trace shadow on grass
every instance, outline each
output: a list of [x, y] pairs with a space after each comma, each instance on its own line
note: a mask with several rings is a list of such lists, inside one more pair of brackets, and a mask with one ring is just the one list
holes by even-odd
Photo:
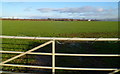
[[[118, 54], [119, 52], [118, 53], [119, 49], [119, 45], [118, 47], [119, 42], [114, 41], [104, 42], [75, 42], [63, 41], [61, 42], [56, 42], [56, 53], [71, 53], [75, 54], [76, 53], [81, 54], [79, 53], [84, 54]], [[74, 68], [72, 67], [83, 68], [118, 68], [120, 67], [119, 62], [119, 58], [117, 57], [75, 57], [56, 56], [56, 67], [70, 67]], [[49, 66], [53, 65], [52, 64], [52, 57], [50, 56], [41, 55], [37, 55], [35, 56], [36, 61], [34, 65]], [[38, 52], [51, 53], [52, 51], [51, 49], [52, 45], [50, 44], [46, 46], [39, 49], [33, 52]], [[32, 42], [29, 47], [31, 46], [34, 47], [39, 45], [43, 43], [40, 42]], [[40, 71], [52, 72], [49, 70], [37, 69], [33, 69], [35, 70], [31, 72], [42, 72]], [[63, 70], [57, 70], [56, 69], [57, 73], [61, 72], [65, 73], [69, 71]], [[89, 71], [93, 73], [96, 72], [94, 73], [99, 73], [99, 70], [98, 72], [94, 71]], [[77, 71], [75, 72], [86, 73], [83, 71]], [[105, 73], [104, 71], [103, 73]]]
[[[71, 53], [76, 54], [74, 53], [83, 54], [114, 54], [119, 54], [119, 42], [114, 41], [104, 42], [80, 42], [60, 41], [56, 42], [56, 53]], [[69, 67], [86, 68], [92, 68], [90, 67], [97, 68], [95, 67], [104, 68], [119, 68], [120, 66], [118, 62], [119, 62], [119, 58], [118, 57], [114, 58], [116, 57], [74, 57], [56, 56], [56, 66], [59, 67]], [[52, 56], [42, 55], [28, 55], [28, 54], [20, 58], [10, 62], [11, 63], [15, 63], [28, 65], [39, 66], [52, 66]], [[25, 68], [8, 67], [4, 67], [4, 70], [9, 71], [16, 72], [37, 73], [44, 74], [48, 74], [52, 71], [51, 70], [41, 69]], [[22, 50], [26, 51], [31, 49], [44, 43], [46, 42], [33, 40], [32, 41], [28, 41], [28, 42], [24, 49]], [[50, 44], [37, 50], [32, 52], [47, 53], [51, 53], [52, 51], [52, 44]], [[63, 72], [61, 73], [67, 72], [67, 73], [71, 72], [72, 74], [72, 71], [60, 70], [56, 70], [58, 74], [59, 73]], [[74, 71], [77, 72], [83, 73], [87, 71]], [[96, 71], [89, 71], [93, 73], [95, 72], [96, 74]], [[8, 56], [7, 58], [11, 56], [7, 55]], [[11, 43], [10, 46], [12, 46]], [[13, 45], [15, 45], [14, 43]], [[3, 57], [5, 57], [4, 55]], [[99, 73], [98, 71], [97, 73]]]

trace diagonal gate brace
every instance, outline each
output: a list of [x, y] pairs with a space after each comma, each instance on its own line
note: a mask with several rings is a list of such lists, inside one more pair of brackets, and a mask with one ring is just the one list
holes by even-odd
[[54, 41], [49, 41], [36, 47], [32, 49], [18, 55], [7, 60], [0, 63], [0, 65], [4, 64], [17, 58], [29, 53], [31, 53], [31, 52], [36, 50], [49, 44], [53, 42]]

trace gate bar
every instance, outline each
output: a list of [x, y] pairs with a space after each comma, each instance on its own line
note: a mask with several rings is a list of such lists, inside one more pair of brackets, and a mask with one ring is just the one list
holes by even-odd
[[62, 38], [54, 37], [30, 37], [16, 36], [0, 36], [0, 38], [4, 38], [17, 39], [30, 39], [43, 40], [64, 40], [77, 41], [120, 41], [120, 39], [118, 38], [64, 38], [60, 37]]
[[[59, 69], [62, 70], [60, 69], [64, 70], [62, 69], [67, 70], [91, 70], [104, 71], [109, 71], [120, 70], [117, 68], [78, 68], [64, 67], [55, 67], [55, 69]], [[24, 65], [10, 64], [2, 64], [2, 66], [12, 66], [19, 67], [23, 67], [36, 68], [41, 68], [48, 69], [52, 69], [52, 67], [42, 66], [36, 66]]]
[[[53, 55], [62, 56], [99, 56], [112, 57], [120, 57], [120, 55], [118, 54], [74, 54], [60, 53], [56, 53]], [[36, 52], [32, 52], [30, 53], [26, 53], [28, 54], [41, 55], [52, 55], [52, 53], [47, 53], [39, 52], [41, 53]], [[25, 52], [13, 51], [0, 51], [0, 53], [12, 53], [16, 54], [20, 53], [24, 53]]]
[[53, 40], [52, 45], [52, 73], [55, 74], [55, 40]]
[[49, 41], [36, 47], [32, 49], [18, 55], [7, 60], [0, 63], [0, 65], [6, 63], [15, 59], [24, 55], [28, 53], [32, 53], [31, 52], [36, 50], [49, 44], [53, 42], [51, 41]]

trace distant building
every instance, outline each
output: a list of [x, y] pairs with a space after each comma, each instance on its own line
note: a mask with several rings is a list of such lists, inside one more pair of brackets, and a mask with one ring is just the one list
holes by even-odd
[[88, 19], [88, 21], [91, 21], [91, 19]]

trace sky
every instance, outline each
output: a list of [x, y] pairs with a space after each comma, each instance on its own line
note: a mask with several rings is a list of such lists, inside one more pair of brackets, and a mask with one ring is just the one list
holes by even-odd
[[85, 18], [86, 19], [106, 19], [117, 18], [118, 16], [118, 2], [3, 2], [2, 5], [2, 17], [6, 17], [23, 18], [37, 19], [44, 18], [68, 18], [81, 19]]
[[120, 0], [0, 0], [3, 2], [118, 2]]

